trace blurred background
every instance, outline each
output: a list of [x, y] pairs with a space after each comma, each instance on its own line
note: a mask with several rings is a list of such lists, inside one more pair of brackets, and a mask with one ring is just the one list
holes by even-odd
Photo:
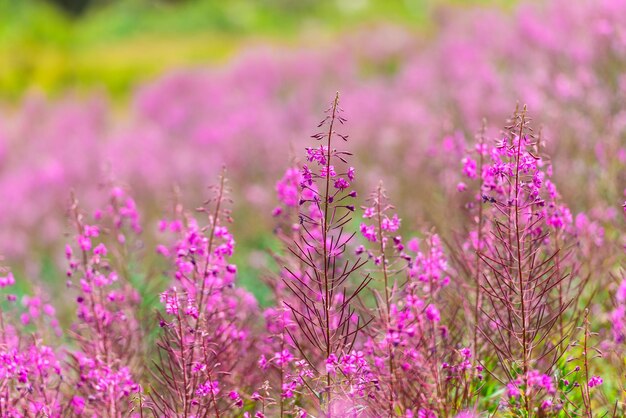
[[106, 199], [100, 186], [114, 182], [128, 188], [136, 197], [144, 220], [146, 253], [152, 253], [158, 219], [165, 216], [177, 188], [181, 200], [193, 208], [203, 201], [222, 166], [227, 167], [232, 193], [241, 281], [248, 286], [258, 280], [256, 267], [265, 262], [265, 249], [275, 245], [271, 212], [276, 202], [274, 185], [288, 167], [298, 163], [335, 91], [340, 91], [347, 118], [348, 149], [355, 154], [359, 193], [364, 197], [383, 179], [404, 220], [403, 234], [433, 226], [450, 235], [460, 224], [468, 197], [458, 193], [463, 157], [486, 119], [486, 136], [493, 140], [517, 105], [527, 103], [537, 131], [554, 163], [556, 184], [575, 216], [584, 211], [591, 222], [606, 229], [601, 239], [622, 245], [624, 220], [621, 211], [626, 183], [626, 29], [626, 2], [619, 0], [536, 1], [492, 0], [264, 0], [260, 1], [124, 0], [0, 0], [0, 253], [22, 279], [20, 285], [62, 288], [63, 244], [70, 229], [65, 219], [71, 190], [89, 211]]
[[0, 73], [0, 86], [3, 98], [17, 99], [27, 90], [40, 89], [49, 94], [57, 94], [67, 89], [103, 88], [114, 97], [126, 97], [138, 82], [145, 81], [169, 69], [201, 65], [213, 65], [223, 63], [243, 49], [262, 44], [302, 47], [308, 42], [333, 42], [339, 35], [362, 27], [386, 22], [421, 31], [432, 29], [432, 11], [445, 6], [493, 5], [500, 8], [512, 6], [513, 0], [319, 0], [263, 0], [259, 1], [241, 0], [222, 1], [210, 0], [0, 0], [0, 57], [3, 63]]

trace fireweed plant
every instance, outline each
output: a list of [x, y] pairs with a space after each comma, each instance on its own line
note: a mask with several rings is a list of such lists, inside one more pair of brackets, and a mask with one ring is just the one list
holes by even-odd
[[[142, 367], [142, 330], [137, 317], [140, 295], [130, 282], [128, 275], [115, 270], [108, 257], [110, 252], [115, 251], [116, 258], [124, 260], [125, 251], [121, 250], [132, 236], [141, 232], [137, 210], [133, 199], [128, 197], [121, 188], [115, 187], [111, 190], [110, 203], [102, 210], [95, 211], [93, 223], [88, 223], [78, 205], [78, 201], [74, 199], [71, 206], [71, 219], [75, 229], [75, 247], [67, 245], [65, 252], [69, 267], [67, 271], [68, 287], [76, 289], [77, 321], [67, 333], [75, 340], [78, 350], [70, 350], [68, 362], [73, 372], [66, 376], [74, 392], [72, 400], [75, 414], [104, 414], [112, 417], [128, 415], [132, 407], [129, 396], [139, 390], [138, 380]], [[113, 239], [110, 247], [99, 237], [105, 233]]]
[[301, 303], [296, 304], [283, 300], [304, 339], [289, 338], [297, 352], [306, 362], [311, 371], [309, 376], [302, 376], [303, 383], [320, 402], [319, 407], [324, 416], [355, 414], [360, 410], [359, 399], [365, 395], [362, 386], [367, 384], [368, 367], [361, 354], [353, 351], [359, 332], [368, 324], [356, 313], [355, 303], [357, 296], [366, 288], [371, 278], [367, 275], [359, 280], [353, 288], [350, 280], [366, 262], [362, 257], [348, 258], [348, 247], [357, 232], [349, 232], [351, 214], [356, 210], [353, 201], [357, 193], [350, 190], [355, 177], [355, 169], [349, 166], [347, 159], [351, 154], [335, 148], [337, 140], [347, 142], [347, 136], [336, 131], [337, 126], [345, 123], [337, 94], [325, 117], [317, 127], [327, 129], [312, 136], [321, 144], [307, 149], [307, 165], [303, 165], [300, 187], [304, 192], [299, 202], [300, 233], [289, 248], [289, 252], [301, 262], [302, 269], [298, 271], [288, 270], [289, 275], [283, 279], [293, 297]]
[[[557, 393], [562, 376], [566, 373], [566, 356], [576, 344], [573, 333], [582, 320], [580, 300], [590, 276], [581, 272], [577, 260], [581, 255], [578, 242], [584, 231], [577, 231], [570, 209], [561, 202], [557, 189], [551, 180], [552, 166], [541, 154], [541, 137], [533, 135], [525, 108], [516, 112], [498, 142], [491, 146], [485, 145], [482, 133], [475, 150], [476, 160], [471, 155], [463, 159], [463, 174], [479, 184], [475, 199], [468, 206], [474, 215], [474, 224], [465, 247], [473, 250], [477, 257], [465, 260], [464, 271], [472, 276], [475, 289], [474, 314], [474, 346], [484, 343], [491, 347], [500, 367], [488, 372], [500, 382], [507, 382], [507, 395], [502, 404], [517, 414], [531, 415], [536, 411], [561, 410], [571, 403], [563, 393]], [[465, 192], [467, 186], [460, 182], [458, 189]]]
[[[23, 332], [23, 326], [29, 323], [31, 317], [39, 317], [41, 313], [40, 302], [35, 304], [29, 303], [27, 310], [20, 315], [20, 310], [17, 304], [17, 297], [13, 294], [9, 294], [5, 296], [11, 306], [7, 310], [4, 306], [0, 312], [0, 339], [1, 343], [0, 356], [2, 363], [0, 367], [0, 415], [5, 416], [23, 416], [27, 414], [38, 414], [59, 415], [63, 408], [59, 398], [61, 386], [61, 363], [54, 349], [48, 345], [44, 344], [40, 335]], [[0, 268], [0, 286], [4, 289], [9, 289], [16, 283], [12, 272], [5, 268]], [[52, 307], [44, 308], [44, 312], [50, 312]]]
[[196, 211], [207, 219], [204, 226], [177, 204], [174, 219], [161, 221], [159, 227], [164, 233], [167, 229], [178, 237], [170, 248], [162, 245], [158, 247], [159, 253], [172, 261], [172, 285], [160, 295], [165, 311], [159, 314], [159, 322], [162, 332], [158, 345], [158, 360], [156, 364], [155, 382], [150, 393], [150, 404], [148, 409], [157, 416], [222, 416], [244, 404], [235, 388], [245, 380], [246, 361], [245, 354], [251, 343], [247, 322], [254, 314], [256, 305], [253, 297], [243, 290], [233, 287], [237, 268], [228, 260], [234, 254], [235, 241], [227, 226], [230, 221], [229, 201], [225, 175], [221, 175], [219, 184], [214, 190], [214, 196]]
[[[155, 330], [143, 324], [142, 298], [149, 286], [139, 283], [133, 272], [132, 250], [143, 231], [137, 206], [125, 189], [110, 186], [105, 206], [88, 216], [73, 198], [69, 218], [74, 232], [66, 249], [68, 291], [74, 299], [75, 314], [69, 326], [61, 325], [43, 289], [35, 289], [32, 296], [17, 297], [16, 278], [7, 268], [0, 269], [0, 289], [5, 297], [0, 306], [0, 415], [20, 417], [144, 417], [417, 417], [422, 418], [623, 416], [622, 384], [609, 382], [612, 364], [623, 362], [626, 297], [623, 271], [615, 271], [614, 308], [609, 314], [610, 329], [594, 330], [592, 298], [602, 290], [593, 286], [595, 268], [600, 265], [589, 249], [602, 244], [602, 229], [583, 214], [574, 215], [563, 202], [552, 179], [552, 167], [544, 152], [542, 136], [533, 134], [526, 108], [517, 110], [506, 128], [492, 141], [483, 130], [475, 146], [461, 162], [463, 181], [456, 187], [465, 199], [465, 231], [426, 230], [407, 240], [402, 234], [406, 226], [381, 183], [361, 202], [354, 187], [356, 170], [349, 164], [351, 153], [342, 149], [349, 138], [337, 129], [345, 123], [337, 94], [301, 162], [293, 162], [275, 186], [279, 203], [271, 213], [280, 247], [270, 254], [280, 269], [259, 272], [272, 294], [273, 305], [261, 309], [252, 294], [237, 286], [237, 267], [233, 261], [236, 240], [230, 230], [230, 197], [224, 172], [208, 201], [192, 212], [179, 203], [158, 225], [160, 239], [154, 261], [167, 280], [154, 307]], [[454, 233], [458, 240], [446, 241]]]
[[365, 332], [367, 336], [364, 346], [367, 356], [378, 372], [376, 380], [383, 387], [369, 397], [372, 410], [386, 410], [388, 416], [416, 414], [420, 416], [449, 416], [459, 411], [470, 402], [470, 387], [473, 380], [482, 378], [482, 366], [472, 367], [472, 350], [461, 345], [461, 341], [450, 335], [448, 327], [442, 324], [441, 306], [441, 293], [450, 283], [450, 266], [443, 250], [443, 243], [437, 234], [430, 232], [422, 239], [413, 238], [408, 241], [406, 248], [398, 232], [401, 221], [390, 202], [381, 183], [372, 194], [369, 201], [370, 205], [363, 208], [363, 222], [360, 229], [369, 245], [357, 248], [357, 253], [366, 253], [375, 266], [371, 276], [380, 277], [384, 289], [380, 292], [374, 289], [375, 305], [372, 315], [375, 319]]

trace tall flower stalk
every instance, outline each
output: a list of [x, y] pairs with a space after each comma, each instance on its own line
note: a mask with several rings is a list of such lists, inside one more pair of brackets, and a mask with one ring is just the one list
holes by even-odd
[[230, 220], [225, 174], [221, 174], [218, 186], [214, 188], [214, 197], [208, 200], [198, 211], [206, 216], [208, 223], [203, 227], [196, 219], [177, 205], [174, 219], [161, 221], [160, 230], [174, 233], [177, 238], [171, 247], [160, 245], [156, 250], [169, 260], [173, 268], [171, 286], [160, 295], [165, 312], [158, 316], [162, 332], [158, 342], [159, 360], [156, 365], [155, 379], [157, 383], [150, 393], [150, 408], [156, 415], [197, 416], [226, 416], [242, 406], [243, 402], [236, 389], [242, 383], [238, 377], [246, 365], [238, 359], [247, 348], [249, 343], [246, 323], [255, 306], [247, 292], [236, 288], [234, 283], [237, 267], [228, 260], [234, 253], [235, 240], [226, 225]]
[[357, 253], [367, 252], [368, 256], [374, 264], [372, 275], [379, 275], [382, 280], [383, 289], [382, 294], [373, 289], [376, 306], [373, 313], [373, 322], [367, 333], [370, 339], [367, 344], [375, 357], [386, 357], [387, 375], [379, 375], [385, 381], [387, 388], [385, 397], [387, 413], [390, 417], [396, 415], [395, 399], [396, 395], [396, 357], [395, 350], [396, 342], [390, 337], [394, 324], [392, 324], [392, 309], [395, 309], [396, 295], [398, 288], [394, 277], [409, 265], [411, 258], [405, 254], [401, 236], [392, 234], [397, 233], [400, 226], [400, 220], [397, 214], [391, 214], [395, 208], [391, 205], [381, 182], [371, 195], [367, 206], [363, 208], [366, 222], [362, 223], [360, 228], [363, 236], [370, 245], [369, 251], [362, 247], [357, 248]]
[[[486, 266], [480, 286], [489, 304], [481, 309], [488, 321], [479, 330], [496, 352], [502, 370], [510, 381], [515, 381], [514, 387], [525, 386], [519, 406], [531, 417], [534, 413], [534, 403], [538, 396], [536, 390], [532, 390], [537, 368], [549, 372], [562, 355], [559, 340], [553, 341], [551, 331], [572, 303], [573, 298], [565, 299], [562, 293], [556, 292], [564, 282], [572, 280], [560, 267], [557, 261], [561, 248], [554, 248], [548, 244], [551, 233], [551, 219], [546, 202], [549, 198], [546, 190], [545, 171], [547, 164], [539, 155], [537, 145], [530, 130], [527, 114], [525, 109], [515, 113], [511, 125], [507, 127], [502, 139], [490, 152], [490, 160], [483, 173], [483, 204], [489, 205], [487, 231], [484, 248], [478, 251], [481, 262]], [[545, 389], [550, 396], [553, 392], [551, 385]]]
[[[109, 250], [104, 238], [108, 235], [120, 244], [125, 242], [125, 225], [129, 220], [129, 228], [136, 232], [140, 231], [137, 211], [133, 200], [125, 195], [121, 188], [113, 188], [111, 192], [111, 204], [94, 215], [94, 223], [89, 223], [79, 208], [78, 201], [74, 199], [71, 209], [72, 219], [76, 232], [76, 252], [70, 244], [66, 248], [66, 256], [69, 266], [67, 273], [69, 280], [68, 285], [77, 289], [77, 320], [72, 330], [72, 334], [79, 348], [70, 352], [72, 368], [75, 372], [74, 390], [76, 395], [73, 401], [84, 406], [86, 412], [105, 411], [108, 417], [120, 417], [126, 415], [130, 409], [129, 395], [139, 390], [138, 378], [141, 372], [141, 328], [136, 317], [141, 297], [124, 276], [120, 276], [109, 260]], [[104, 221], [111, 218], [110, 229]]]
[[358, 294], [366, 288], [371, 279], [367, 276], [359, 280], [353, 287], [349, 280], [366, 261], [359, 258], [351, 260], [345, 250], [356, 233], [345, 232], [355, 208], [349, 199], [355, 197], [356, 193], [348, 190], [354, 178], [354, 169], [346, 164], [349, 153], [333, 148], [335, 139], [347, 140], [347, 136], [335, 131], [336, 125], [344, 123], [337, 94], [325, 117], [318, 126], [327, 128], [325, 132], [313, 135], [322, 145], [307, 149], [307, 161], [314, 166], [303, 165], [301, 189], [311, 196], [300, 200], [301, 240], [294, 240], [289, 249], [304, 265], [303, 273], [291, 271], [285, 283], [300, 306], [285, 300], [285, 305], [292, 311], [293, 317], [306, 341], [291, 338], [297, 350], [315, 372], [318, 382], [307, 382], [307, 386], [318, 395], [324, 416], [331, 417], [340, 408], [345, 411], [343, 395], [339, 391], [341, 380], [335, 366], [346, 356], [350, 354], [358, 333], [367, 324], [359, 318], [353, 305]]

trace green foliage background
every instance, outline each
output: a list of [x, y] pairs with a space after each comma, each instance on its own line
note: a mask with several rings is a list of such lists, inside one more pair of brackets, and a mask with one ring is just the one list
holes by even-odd
[[510, 7], [512, 0], [310, 0], [198, 0], [194, 1], [116, 0], [91, 0], [89, 7], [80, 14], [69, 13], [50, 0], [0, 0], [0, 99], [16, 100], [28, 89], [38, 89], [54, 95], [69, 89], [82, 90], [103, 87], [115, 97], [125, 97], [136, 82], [153, 77], [170, 68], [223, 62], [243, 47], [261, 43], [283, 44], [297, 46], [305, 39], [331, 38], [354, 27], [383, 22], [391, 22], [424, 31], [432, 27], [429, 17], [442, 4], [464, 7], [487, 4]]

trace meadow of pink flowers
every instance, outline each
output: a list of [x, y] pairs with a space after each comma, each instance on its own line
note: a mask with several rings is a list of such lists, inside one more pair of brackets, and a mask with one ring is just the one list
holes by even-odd
[[[626, 102], [626, 0], [552, 1], [539, 5], [523, 5], [510, 14], [493, 10], [440, 11], [435, 32], [417, 37], [407, 30], [387, 26], [343, 36], [337, 44], [313, 50], [253, 50], [223, 68], [180, 71], [140, 87], [122, 113], [103, 96], [46, 99], [31, 94], [18, 106], [4, 105], [0, 117], [0, 252], [4, 257], [0, 285], [6, 297], [0, 309], [0, 416], [297, 416], [336, 417], [625, 416], [626, 263]], [[40, 280], [42, 259], [55, 263], [56, 280]], [[255, 295], [263, 285], [269, 295], [260, 305]], [[242, 269], [248, 276], [247, 289], [239, 284]], [[244, 256], [235, 254], [235, 238], [243, 246]]]

